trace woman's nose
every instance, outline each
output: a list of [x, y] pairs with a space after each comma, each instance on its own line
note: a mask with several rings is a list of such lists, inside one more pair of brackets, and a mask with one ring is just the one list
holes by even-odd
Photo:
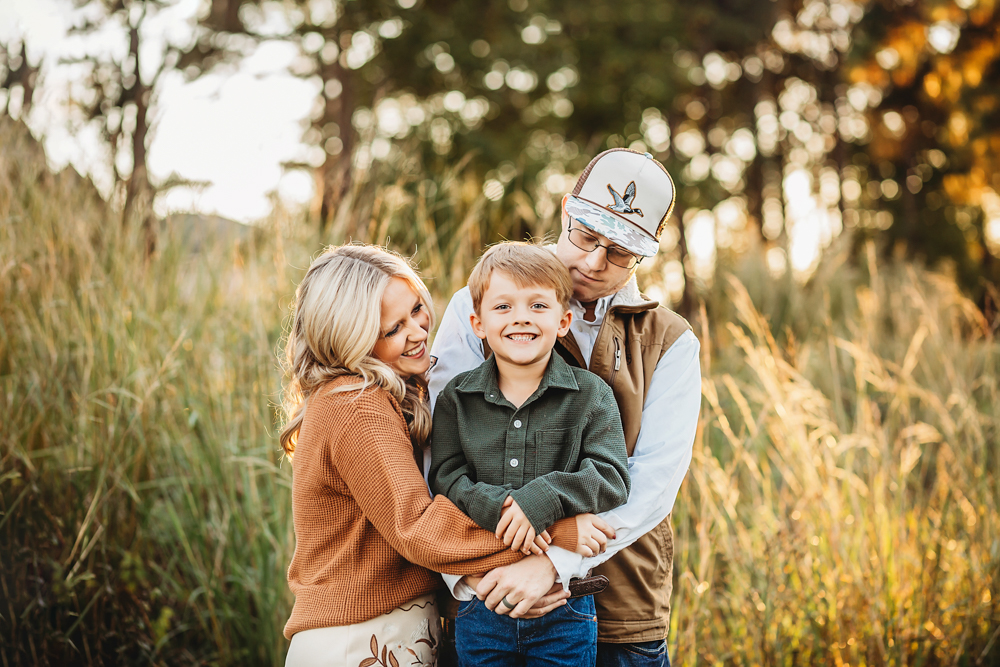
[[420, 342], [427, 339], [429, 334], [427, 327], [418, 320], [414, 320], [409, 328], [410, 330], [408, 337], [411, 340]]

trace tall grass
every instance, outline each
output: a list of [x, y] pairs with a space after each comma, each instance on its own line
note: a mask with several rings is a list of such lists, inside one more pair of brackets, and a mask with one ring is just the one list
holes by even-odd
[[[324, 237], [280, 212], [237, 244], [190, 249], [166, 232], [154, 257], [145, 258], [143, 240], [122, 232], [116, 216], [77, 177], [49, 175], [43, 157], [19, 128], [0, 124], [0, 456], [0, 662], [4, 664], [282, 664], [286, 644], [280, 633], [292, 602], [283, 578], [293, 547], [289, 497], [290, 467], [281, 465], [275, 434], [281, 377], [274, 357], [295, 283], [323, 243], [387, 238], [401, 252], [415, 252], [441, 311], [484, 242], [545, 231], [523, 203], [490, 204], [462, 164], [433, 184], [410, 161], [358, 181]], [[677, 551], [670, 650], [675, 664], [829, 664], [846, 665], [1000, 664], [998, 465], [1000, 361], [992, 327], [946, 278], [896, 265], [833, 259], [809, 286], [773, 280], [752, 256], [705, 296], [705, 306], [692, 317], [703, 344], [704, 406], [692, 466], [674, 510]]]
[[0, 547], [3, 551], [0, 656], [4, 664], [279, 663], [283, 654], [282, 619], [290, 603], [282, 575], [293, 546], [288, 511], [289, 472], [279, 469], [271, 400], [281, 388], [273, 354], [294, 271], [286, 273], [280, 245], [259, 238], [235, 248], [211, 248], [194, 255], [167, 240], [158, 255], [146, 260], [141, 239], [122, 233], [118, 220], [76, 177], [48, 175], [43, 158], [19, 129], [0, 127], [0, 245], [3, 258], [0, 270], [0, 508]]
[[[1000, 431], [1000, 354], [990, 324], [950, 280], [902, 266], [879, 270], [869, 249], [866, 272], [838, 263], [836, 285], [822, 285], [789, 299], [805, 312], [795, 320], [816, 320], [801, 339], [786, 331], [780, 344], [745, 286], [733, 278], [706, 337], [704, 411], [691, 470], [676, 511], [679, 585], [675, 592], [677, 661], [686, 663], [886, 665], [955, 664], [998, 664], [1000, 524], [996, 510], [1000, 481], [997, 472]], [[840, 318], [831, 318], [831, 286], [840, 289]]]

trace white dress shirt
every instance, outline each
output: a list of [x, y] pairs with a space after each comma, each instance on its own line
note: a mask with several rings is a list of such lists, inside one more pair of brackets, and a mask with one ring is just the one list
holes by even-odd
[[594, 321], [585, 320], [585, 308], [576, 300], [570, 300], [570, 308], [573, 318], [571, 322], [570, 329], [580, 349], [582, 357], [589, 363], [594, 345], [608, 307], [614, 295], [611, 295], [597, 300], [594, 311]]
[[[633, 453], [628, 460], [631, 488], [627, 503], [613, 510], [599, 514], [616, 531], [616, 539], [609, 541], [605, 553], [587, 558], [557, 547], [551, 547], [547, 553], [565, 588], [571, 578], [586, 576], [588, 572], [634, 542], [665, 519], [671, 511], [681, 484], [690, 464], [701, 400], [700, 343], [691, 331], [686, 331], [666, 352], [655, 367], [643, 408], [641, 427]], [[457, 374], [475, 368], [485, 360], [481, 340], [473, 333], [469, 316], [474, 312], [468, 287], [456, 293], [447, 307], [431, 349], [432, 365], [429, 378], [430, 401], [433, 406], [439, 392]], [[570, 328], [588, 365], [600, 325], [614, 295], [600, 299], [596, 305], [594, 323], [583, 320], [583, 306], [571, 300], [574, 318]], [[461, 600], [471, 599], [475, 592], [457, 576], [443, 575], [454, 596]]]

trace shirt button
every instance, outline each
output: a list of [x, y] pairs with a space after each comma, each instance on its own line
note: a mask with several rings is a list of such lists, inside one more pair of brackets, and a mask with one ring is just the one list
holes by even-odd
[[514, 458], [512, 458], [510, 462], [511, 467], [517, 467], [519, 462], [518, 463], [518, 459]]
[[521, 420], [515, 420], [514, 423], [515, 428], [519, 428], [523, 425], [522, 424]]

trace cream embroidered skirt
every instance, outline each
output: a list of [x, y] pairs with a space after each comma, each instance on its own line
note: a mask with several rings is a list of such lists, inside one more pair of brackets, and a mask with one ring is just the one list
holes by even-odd
[[440, 633], [439, 615], [434, 593], [417, 598], [371, 620], [351, 625], [313, 629], [299, 632], [293, 635], [286, 658], [285, 667], [390, 667], [417, 665], [428, 667], [436, 667]]

